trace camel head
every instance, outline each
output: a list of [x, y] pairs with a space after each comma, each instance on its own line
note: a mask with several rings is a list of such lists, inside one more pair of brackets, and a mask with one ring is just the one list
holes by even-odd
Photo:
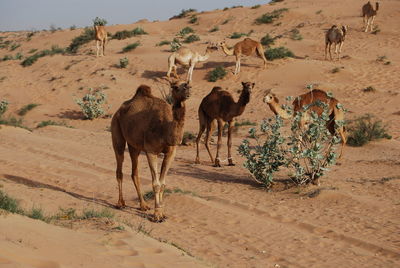
[[186, 82], [174, 81], [175, 82], [171, 82], [171, 92], [174, 102], [183, 102], [187, 100], [190, 96], [190, 92], [191, 86], [190, 84]]
[[348, 31], [348, 26], [347, 25], [343, 25], [341, 28], [343, 35], [343, 41]]
[[379, 7], [379, 3], [377, 2], [376, 1], [376, 6], [375, 11], [378, 11]]
[[206, 43], [208, 44], [206, 50], [207, 54], [208, 53], [214, 52], [218, 50], [218, 44], [214, 43]]
[[279, 103], [279, 101], [275, 94], [272, 91], [272, 89], [268, 89], [270, 90], [267, 90], [265, 97], [263, 98], [263, 102], [269, 104], [274, 102]]
[[248, 82], [242, 82], [243, 90], [244, 91], [249, 92], [247, 93], [251, 93], [251, 90], [254, 88], [255, 84], [256, 83]]

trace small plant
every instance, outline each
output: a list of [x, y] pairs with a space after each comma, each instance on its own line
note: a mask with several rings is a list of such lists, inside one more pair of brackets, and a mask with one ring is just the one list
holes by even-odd
[[27, 112], [40, 105], [41, 104], [32, 103], [30, 104], [28, 104], [23, 107], [18, 111], [18, 115], [22, 116], [26, 115]]
[[294, 29], [292, 29], [291, 32], [290, 38], [293, 40], [301, 40], [303, 39], [302, 35], [301, 35], [299, 30], [296, 28]]
[[39, 220], [46, 221], [46, 219], [44, 215], [43, 214], [43, 210], [40, 208], [32, 208], [30, 212], [28, 212], [26, 216], [30, 217], [30, 218]]
[[246, 36], [248, 34], [235, 32], [229, 36], [229, 38], [234, 39], [238, 39], [242, 37], [242, 36]]
[[88, 119], [92, 120], [101, 116], [105, 114], [105, 112], [103, 108], [103, 104], [105, 104], [107, 99], [106, 95], [99, 89], [95, 90], [91, 88], [89, 88], [89, 92], [81, 99], [76, 99], [75, 101], [81, 108], [84, 115], [86, 119]]
[[253, 6], [252, 5], [251, 9], [257, 9], [261, 7], [262, 6], [258, 4]]
[[187, 34], [194, 33], [194, 30], [190, 27], [186, 27], [182, 29], [181, 29], [179, 33], [178, 32], [178, 36], [183, 37], [187, 35]]
[[193, 133], [189, 131], [185, 131], [183, 135], [183, 136], [182, 140], [181, 145], [188, 145], [193, 141], [196, 139], [196, 135]]
[[363, 92], [376, 92], [376, 90], [373, 86], [369, 86], [365, 88], [364, 87]]
[[129, 62], [128, 58], [124, 57], [125, 58], [120, 59], [119, 63], [119, 67], [122, 68], [126, 68], [128, 66]]
[[337, 73], [341, 70], [340, 69], [339, 67], [335, 67], [335, 68], [331, 70], [331, 73]]
[[75, 25], [71, 25], [73, 26], [69, 26], [71, 27], [69, 28], [71, 31], [77, 29], [77, 26]]
[[261, 16], [255, 20], [255, 23], [258, 24], [268, 24], [273, 22], [277, 19], [281, 17], [284, 11], [285, 12], [289, 10], [286, 8], [281, 8], [283, 9], [278, 9], [268, 13], [266, 13]]
[[126, 46], [122, 49], [122, 53], [123, 52], [125, 53], [135, 49], [140, 45], [140, 42], [137, 42], [130, 44]]
[[183, 42], [186, 43], [191, 43], [193, 42], [201, 40], [199, 39], [201, 38], [197, 35], [193, 34], [185, 38]]
[[31, 131], [31, 129], [23, 125], [23, 121], [22, 118], [17, 119], [17, 118], [11, 116], [6, 119], [1, 117], [0, 120], [0, 125], [6, 125], [16, 127], [22, 128], [27, 130]]
[[96, 26], [104, 26], [108, 23], [107, 22], [106, 20], [102, 18], [96, 17], [97, 18], [93, 19], [93, 24]]
[[160, 46], [169, 45], [171, 44], [171, 41], [165, 40], [162, 41], [157, 44], [156, 45], [156, 46]]
[[111, 38], [114, 39], [121, 40], [133, 37], [139, 35], [143, 35], [148, 33], [146, 32], [145, 32], [143, 28], [139, 27], [136, 27], [136, 28], [130, 31], [126, 30], [116, 32]]
[[387, 132], [386, 127], [382, 125], [382, 121], [378, 120], [374, 120], [373, 115], [367, 114], [349, 122], [348, 130], [349, 134], [347, 142], [350, 146], [354, 146], [358, 147], [366, 144], [370, 141], [376, 140], [384, 138], [387, 139], [391, 139], [391, 136]]
[[13, 43], [10, 48], [10, 51], [13, 51], [21, 46], [21, 44], [17, 43]]
[[265, 36], [261, 38], [261, 44], [264, 46], [268, 46], [268, 47], [274, 44], [274, 40], [276, 39], [272, 38], [269, 34], [266, 34]]
[[231, 17], [227, 19], [220, 24], [223, 25], [224, 25], [230, 22], [233, 18], [234, 17]]
[[216, 82], [218, 80], [224, 78], [227, 73], [227, 72], [224, 67], [220, 66], [216, 67], [216, 68], [209, 72], [208, 77], [208, 81], [211, 82]]
[[170, 20], [173, 19], [177, 19], [186, 17], [191, 13], [197, 12], [197, 10], [195, 9], [189, 8], [191, 9], [182, 9], [180, 14], [174, 16], [170, 18]]
[[285, 47], [278, 47], [276, 48], [270, 48], [265, 51], [265, 56], [268, 60], [272, 61], [272, 60], [284, 58], [289, 57], [293, 57], [295, 56], [294, 53]]
[[14, 56], [15, 61], [16, 60], [21, 60], [23, 58], [23, 54], [19, 52]]
[[51, 56], [57, 54], [61, 54], [65, 52], [66, 51], [62, 48], [57, 47], [59, 46], [53, 45], [51, 49], [51, 50], [46, 49], [36, 53], [31, 56], [27, 57], [23, 62], [22, 60], [21, 64], [24, 68], [25, 67], [29, 66], [36, 62], [39, 58], [49, 55]]
[[86, 27], [83, 32], [78, 36], [73, 39], [71, 43], [67, 48], [66, 50], [67, 52], [72, 54], [76, 54], [80, 46], [81, 46], [93, 40], [94, 40], [94, 30], [91, 28]]
[[144, 35], [149, 34], [141, 27], [136, 27], [136, 28], [132, 30], [133, 35], [135, 36], [140, 35]]
[[171, 47], [170, 51], [173, 52], [177, 51], [181, 46], [181, 45], [180, 41], [176, 38], [175, 37], [171, 43], [170, 42], [170, 47]]
[[32, 49], [27, 53], [31, 54], [34, 53], [39, 49]]
[[189, 20], [189, 23], [194, 24], [198, 22], [198, 17], [196, 15], [192, 15]]
[[218, 26], [214, 26], [211, 30], [208, 31], [210, 32], [214, 32], [219, 31], [219, 27]]
[[17, 213], [21, 214], [23, 211], [19, 206], [19, 202], [15, 199], [10, 197], [6, 194], [0, 190], [0, 209], [2, 209], [8, 211], [12, 213]]
[[3, 61], [13, 60], [13, 57], [10, 55], [6, 55], [2, 58], [2, 62]]
[[234, 126], [236, 127], [245, 126], [254, 126], [257, 124], [254, 122], [252, 122], [248, 120], [246, 120], [239, 122], [235, 122]]
[[50, 120], [45, 120], [47, 121], [41, 121], [36, 127], [36, 128], [40, 128], [52, 125], [57, 126], [63, 126], [71, 128], [73, 127], [67, 126], [65, 122], [58, 122]]
[[99, 218], [112, 218], [114, 217], [114, 213], [108, 209], [105, 208], [100, 211], [97, 211], [93, 209], [84, 210], [83, 212], [82, 219]]

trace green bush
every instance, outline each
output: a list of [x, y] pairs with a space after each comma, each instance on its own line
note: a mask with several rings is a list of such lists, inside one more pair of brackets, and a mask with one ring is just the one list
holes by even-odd
[[3, 114], [7, 111], [9, 102], [8, 101], [4, 99], [5, 100], [1, 100], [0, 103], [0, 118], [1, 118]]
[[32, 103], [30, 104], [28, 104], [23, 107], [18, 111], [18, 115], [23, 116], [29, 111], [36, 107], [40, 105], [41, 104]]
[[265, 36], [261, 38], [261, 44], [264, 46], [270, 46], [274, 44], [274, 38], [273, 38], [268, 34], [265, 35]]
[[347, 142], [350, 146], [360, 147], [366, 144], [370, 141], [376, 140], [384, 138], [387, 139], [391, 139], [391, 136], [387, 132], [386, 126], [383, 126], [382, 121], [378, 120], [374, 120], [372, 115], [367, 114], [356, 119], [349, 122], [348, 130], [349, 134]]
[[190, 27], [186, 27], [182, 29], [181, 29], [179, 33], [178, 32], [178, 36], [183, 37], [188, 34], [193, 33], [194, 33], [194, 30]]
[[73, 127], [67, 126], [65, 122], [58, 122], [50, 120], [45, 120], [47, 121], [41, 121], [36, 127], [36, 128], [40, 128], [45, 127], [51, 125], [59, 126], [63, 126], [71, 128]]
[[23, 125], [23, 121], [22, 118], [16, 118], [12, 116], [11, 116], [6, 119], [1, 117], [0, 120], [0, 125], [6, 125], [16, 127], [22, 128], [27, 130], [31, 131], [31, 129]]
[[164, 41], [160, 41], [157, 45], [156, 43], [156, 46], [160, 46], [169, 45], [171, 44], [171, 41], [166, 40], [162, 40]]
[[195, 9], [189, 8], [191, 9], [182, 9], [180, 14], [174, 16], [170, 18], [170, 20], [173, 19], [177, 19], [187, 17], [190, 13], [197, 12], [197, 10]]
[[[250, 172], [256, 181], [268, 188], [274, 183], [274, 173], [285, 167], [294, 175], [290, 177], [295, 184], [300, 185], [308, 183], [317, 183], [319, 178], [326, 173], [328, 166], [332, 165], [336, 162], [337, 155], [334, 150], [334, 145], [340, 142], [339, 138], [330, 134], [326, 126], [327, 122], [330, 120], [326, 104], [319, 102], [317, 105], [324, 107], [324, 111], [320, 117], [316, 113], [312, 112], [307, 127], [300, 128], [300, 121], [302, 116], [302, 112], [297, 112], [295, 116], [291, 119], [290, 128], [291, 132], [282, 131], [283, 121], [280, 116], [276, 116], [263, 121], [259, 127], [263, 135], [258, 135], [256, 129], [252, 128], [249, 132], [252, 143], [247, 139], [244, 139], [238, 150], [241, 156], [246, 158], [244, 165]], [[290, 105], [283, 106], [289, 114], [294, 114]]]
[[123, 52], [125, 53], [135, 49], [140, 45], [140, 42], [137, 42], [130, 44], [126, 46], [122, 49], [122, 53]]
[[220, 66], [216, 67], [216, 68], [209, 72], [208, 77], [208, 81], [211, 82], [216, 82], [218, 80], [223, 78], [227, 73], [227, 72], [224, 67]]
[[229, 37], [229, 38], [234, 39], [238, 39], [242, 37], [242, 36], [246, 36], [248, 34], [244, 33], [241, 33], [236, 32], [232, 33]]
[[30, 212], [25, 215], [33, 219], [37, 219], [39, 220], [46, 221], [46, 219], [44, 215], [43, 214], [43, 210], [40, 208], [32, 208]]
[[196, 15], [192, 15], [190, 18], [189, 23], [194, 24], [198, 22], [198, 17]]
[[293, 52], [288, 49], [284, 47], [279, 47], [275, 48], [270, 48], [265, 51], [265, 56], [268, 60], [272, 61], [272, 60], [284, 58], [289, 57], [293, 57], [295, 56]]
[[111, 38], [114, 39], [121, 40], [133, 37], [139, 35], [143, 35], [148, 33], [146, 32], [145, 32], [143, 28], [139, 27], [136, 27], [136, 28], [130, 31], [126, 30], [116, 32]]
[[181, 44], [179, 40], [180, 39], [174, 38], [172, 42], [170, 44], [171, 48], [170, 51], [173, 52], [177, 51], [181, 46]]
[[107, 99], [106, 95], [99, 89], [95, 90], [91, 88], [89, 88], [89, 92], [81, 99], [76, 99], [75, 102], [80, 106], [83, 113], [86, 119], [88, 119], [92, 120], [101, 116], [105, 114], [105, 112], [103, 108], [103, 104], [105, 104]]
[[282, 13], [288, 11], [288, 9], [286, 8], [281, 8], [264, 14], [255, 20], [255, 23], [258, 24], [268, 24], [274, 22], [274, 21], [282, 16]]
[[19, 207], [19, 203], [16, 199], [9, 197], [7, 194], [3, 193], [0, 189], [0, 209], [2, 209], [8, 211], [12, 213], [19, 213], [19, 214], [23, 213], [23, 210]]
[[10, 51], [14, 51], [16, 49], [21, 46], [21, 44], [15, 43], [11, 45], [10, 50]]
[[67, 52], [72, 54], [76, 54], [80, 46], [81, 46], [93, 40], [94, 40], [95, 34], [94, 29], [86, 27], [81, 35], [78, 36], [73, 39], [71, 43], [67, 48], [66, 50]]
[[299, 30], [295, 28], [296, 29], [291, 30], [291, 33], [290, 38], [293, 40], [301, 40], [303, 39], [302, 35], [301, 35]]
[[6, 55], [2, 58], [2, 62], [3, 61], [13, 60], [13, 57], [10, 55]]
[[122, 68], [126, 68], [128, 66], [129, 62], [128, 58], [124, 57], [125, 58], [120, 59], [119, 63], [119, 67]]
[[185, 38], [183, 42], [186, 43], [191, 43], [197, 41], [201, 40], [200, 39], [200, 37], [194, 34], [192, 34]]
[[214, 32], [219, 31], [219, 27], [218, 26], [214, 26], [211, 30], [208, 31], [210, 32]]
[[106, 20], [102, 18], [96, 17], [97, 18], [93, 19], [93, 24], [97, 26], [104, 26], [108, 23], [107, 22]]
[[57, 47], [59, 46], [53, 45], [51, 49], [52, 50], [43, 50], [34, 54], [33, 55], [28, 57], [23, 61], [21, 63], [22, 66], [26, 67], [31, 65], [36, 62], [39, 58], [50, 55], [51, 56], [57, 54], [62, 54], [66, 51], [62, 48]]

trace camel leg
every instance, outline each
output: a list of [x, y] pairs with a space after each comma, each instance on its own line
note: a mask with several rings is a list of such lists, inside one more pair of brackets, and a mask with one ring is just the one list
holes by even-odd
[[374, 15], [371, 20], [370, 26], [370, 30], [372, 33], [373, 29], [373, 25], [375, 17]]
[[329, 50], [330, 60], [332, 60], [331, 49], [331, 47], [332, 43], [329, 43], [328, 50]]
[[191, 64], [188, 71], [187, 78], [187, 82], [190, 83], [192, 79], [192, 75], [194, 67], [194, 64]]
[[368, 18], [367, 17], [366, 24], [365, 32], [368, 32], [368, 27], [370, 23], [370, 19]]
[[204, 121], [203, 123], [201, 118], [199, 118], [200, 123], [198, 135], [196, 139], [196, 158], [195, 162], [196, 164], [200, 164], [199, 151], [199, 144], [201, 137], [203, 133], [206, 128], [206, 125]]
[[102, 42], [102, 46], [103, 50], [101, 51], [103, 51], [103, 55], [101, 56], [105, 56], [105, 46], [106, 40], [105, 38]]
[[218, 136], [217, 147], [217, 151], [215, 159], [214, 167], [221, 167], [219, 153], [222, 143], [222, 139], [223, 121], [221, 119], [217, 119], [218, 127]]
[[123, 176], [122, 167], [124, 159], [124, 152], [126, 144], [126, 140], [124, 138], [120, 129], [118, 121], [115, 119], [113, 119], [111, 124], [112, 132], [112, 137], [113, 147], [115, 154], [117, 164], [116, 173], [116, 177], [118, 185], [119, 195], [118, 201], [116, 205], [117, 208], [121, 208], [125, 207], [125, 202], [123, 198], [122, 188]]
[[236, 61], [235, 70], [234, 74], [237, 75], [239, 73], [240, 65], [240, 57], [238, 56], [236, 56]]
[[325, 60], [327, 60], [327, 55], [328, 43], [326, 43], [325, 48]]
[[339, 62], [340, 60], [340, 56], [342, 47], [344, 43], [342, 41], [339, 45], [338, 58]]
[[214, 163], [214, 160], [212, 156], [211, 152], [209, 148], [209, 139], [211, 134], [212, 136], [213, 128], [213, 121], [207, 121], [207, 127], [205, 141], [205, 146], [209, 155], [211, 162]]
[[[174, 159], [176, 152], [176, 146], [171, 146], [169, 151], [165, 154], [162, 164], [160, 175], [160, 180], [161, 188], [159, 196], [160, 204], [161, 207], [164, 207], [163, 198], [163, 196], [165, 188], [166, 183], [165, 182], [165, 177]], [[163, 219], [165, 218], [165, 215], [162, 215]]]
[[229, 164], [227, 165], [231, 166], [235, 166], [235, 164], [233, 162], [231, 153], [232, 139], [231, 141], [232, 124], [232, 120], [231, 120], [229, 121], [228, 122], [228, 137], [227, 141], [228, 153], [228, 160]]
[[129, 145], [128, 146], [132, 164], [132, 170], [131, 177], [133, 182], [135, 186], [140, 203], [140, 209], [143, 211], [149, 210], [150, 208], [144, 200], [141, 188], [141, 182], [138, 173], [138, 159], [140, 152], [140, 151]]
[[154, 221], [159, 222], [161, 222], [163, 218], [163, 211], [162, 207], [160, 203], [160, 199], [161, 185], [159, 179], [157, 175], [157, 171], [158, 163], [157, 154], [147, 152], [146, 154], [151, 173], [152, 179], [152, 186], [155, 199], [154, 220]]
[[96, 40], [97, 54], [96, 53], [97, 57], [99, 56], [100, 46], [100, 41], [98, 40]]

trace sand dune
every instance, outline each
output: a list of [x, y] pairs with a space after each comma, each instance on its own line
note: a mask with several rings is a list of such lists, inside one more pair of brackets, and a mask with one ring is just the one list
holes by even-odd
[[[400, 61], [399, 1], [389, 0], [383, 2], [375, 22], [381, 31], [377, 34], [364, 33], [360, 14], [363, 1], [302, 1], [286, 0], [273, 5], [263, 5], [256, 10], [248, 7], [198, 13], [199, 25], [188, 24], [187, 19], [154, 22], [142, 21], [129, 25], [106, 26], [110, 33], [141, 26], [150, 34], [123, 40], [109, 40], [105, 57], [95, 58], [95, 42], [84, 45], [76, 55], [55, 55], [41, 58], [30, 67], [22, 67], [19, 60], [0, 61], [0, 99], [7, 99], [10, 103], [6, 116], [15, 116], [22, 106], [31, 103], [41, 104], [23, 117], [23, 123], [33, 131], [1, 125], [0, 130], [0, 190], [18, 199], [25, 210], [40, 206], [46, 215], [55, 215], [62, 208], [73, 208], [80, 212], [88, 208], [98, 209], [107, 208], [116, 214], [112, 221], [68, 221], [66, 228], [16, 215], [0, 213], [0, 267], [156, 267], [389, 267], [398, 267], [400, 263], [399, 225], [400, 163], [400, 132], [399, 107]], [[195, 146], [180, 146], [167, 179], [167, 188], [173, 192], [166, 197], [166, 222], [159, 224], [147, 220], [139, 210], [136, 192], [130, 178], [130, 162], [127, 153], [124, 165], [124, 194], [128, 207], [122, 210], [114, 209], [118, 192], [115, 177], [115, 161], [109, 132], [110, 118], [83, 120], [74, 99], [83, 96], [89, 87], [103, 87], [108, 97], [109, 113], [115, 112], [121, 102], [131, 97], [141, 83], [151, 85], [154, 95], [161, 96], [160, 89], [168, 90], [168, 84], [164, 77], [167, 69], [168, 46], [156, 46], [161, 40], [171, 40], [185, 26], [193, 27], [202, 40], [189, 46], [203, 53], [207, 41], [216, 42], [224, 39], [231, 46], [241, 39], [227, 39], [232, 32], [253, 32], [250, 38], [259, 39], [268, 33], [272, 36], [282, 35], [274, 46], [286, 46], [299, 57], [268, 62], [267, 70], [262, 69], [262, 60], [255, 57], [243, 58], [240, 75], [234, 76], [235, 59], [224, 55], [221, 51], [215, 52], [207, 62], [198, 64], [194, 71], [192, 97], [188, 100], [185, 130], [197, 133], [198, 125], [197, 109], [203, 97], [216, 85], [228, 90], [237, 98], [242, 81], [256, 82], [249, 105], [239, 120], [257, 122], [273, 114], [262, 101], [265, 90], [272, 88], [279, 98], [306, 92], [305, 86], [312, 83], [333, 93], [349, 111], [346, 118], [354, 118], [369, 112], [386, 124], [393, 139], [376, 141], [359, 148], [346, 146], [342, 160], [321, 180], [322, 185], [301, 188], [277, 189], [267, 192], [257, 185], [242, 166], [243, 160], [235, 150], [247, 133], [247, 127], [242, 127], [233, 137], [235, 167], [227, 167], [225, 139], [222, 149], [223, 168], [213, 168], [203, 147], [201, 151], [201, 165], [194, 165]], [[22, 45], [15, 50], [0, 49], [0, 58], [20, 52], [27, 56], [32, 49], [49, 49], [53, 44], [65, 48], [83, 29], [36, 33], [28, 42], [26, 32], [0, 33], [0, 37]], [[342, 53], [345, 57], [340, 61], [324, 61], [324, 31], [333, 24], [346, 24], [350, 28]], [[279, 8], [289, 8], [274, 24], [258, 25], [253, 23], [258, 16]], [[145, 191], [151, 191], [151, 176], [145, 157], [140, 156], [139, 171]], [[230, 71], [226, 78], [215, 83], [206, 81], [207, 73], [217, 66], [223, 66]], [[75, 128], [52, 126], [36, 129], [36, 125], [43, 120], [63, 122]], [[128, 53], [120, 53], [123, 47], [138, 40], [142, 45]], [[130, 63], [125, 70], [114, 67], [122, 57], [127, 57]], [[294, 28], [298, 28], [303, 40], [292, 40], [288, 34]], [[367, 86], [374, 86], [375, 92], [363, 92]], [[114, 225], [124, 225], [124, 230], [113, 229]], [[386, 56], [387, 65], [376, 59]], [[217, 25], [220, 31], [208, 31]], [[337, 73], [330, 72], [337, 67], [341, 70]]]

